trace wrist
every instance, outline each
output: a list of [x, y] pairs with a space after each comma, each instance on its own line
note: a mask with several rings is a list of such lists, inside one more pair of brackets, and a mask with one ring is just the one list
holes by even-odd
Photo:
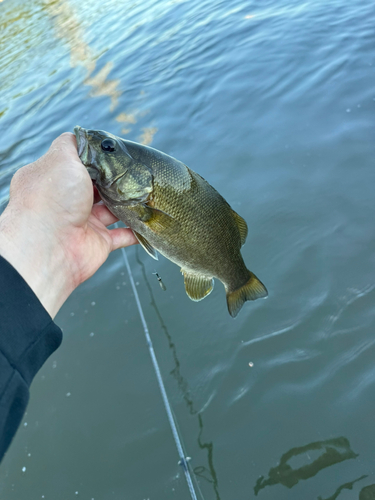
[[19, 213], [9, 205], [0, 218], [0, 253], [18, 272], [28, 284], [53, 319], [60, 308], [75, 287], [74, 281], [67, 264], [63, 249], [56, 239], [51, 237], [51, 233], [45, 226], [41, 231], [41, 222], [34, 220], [37, 216], [24, 210]]

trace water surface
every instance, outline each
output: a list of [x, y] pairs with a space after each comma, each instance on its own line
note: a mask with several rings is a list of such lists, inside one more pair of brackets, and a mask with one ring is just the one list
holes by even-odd
[[[195, 304], [186, 297], [179, 268], [162, 257], [156, 264], [140, 247], [127, 250], [171, 403], [190, 462], [195, 484], [206, 500], [260, 499], [375, 500], [374, 456], [375, 360], [374, 125], [375, 103], [374, 4], [371, 0], [288, 1], [150, 1], [4, 0], [0, 5], [0, 202], [6, 201], [13, 172], [42, 155], [56, 136], [76, 126], [102, 129], [148, 144], [176, 157], [204, 176], [249, 223], [249, 237], [243, 249], [244, 260], [268, 287], [269, 299], [246, 304], [235, 321], [227, 313], [223, 286], [218, 282], [209, 298]], [[0, 499], [184, 500], [190, 498], [168, 424], [121, 252], [114, 252], [96, 275], [74, 292], [55, 319], [64, 330], [64, 342], [36, 376], [26, 417], [0, 468]], [[168, 291], [162, 292], [153, 273], [160, 273]]]

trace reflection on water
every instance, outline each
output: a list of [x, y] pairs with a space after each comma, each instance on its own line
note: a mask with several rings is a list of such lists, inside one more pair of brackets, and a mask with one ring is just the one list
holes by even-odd
[[[85, 40], [85, 34], [80, 21], [75, 12], [73, 7], [66, 0], [47, 0], [44, 5], [47, 11], [53, 20], [54, 26], [54, 30], [56, 37], [66, 42], [69, 48], [70, 58], [70, 63], [72, 67], [80, 66], [86, 69], [87, 74], [83, 82], [84, 85], [91, 86], [90, 97], [108, 96], [111, 102], [110, 107], [110, 112], [112, 112], [119, 106], [119, 98], [123, 92], [119, 89], [120, 83], [120, 79], [110, 80], [109, 76], [114, 66], [113, 61], [108, 62], [94, 74], [97, 67], [97, 62], [99, 55], [94, 52]], [[143, 127], [141, 136], [137, 139], [141, 143], [147, 145], [151, 144], [154, 136], [158, 129], [155, 127]], [[137, 122], [137, 117], [138, 112], [128, 113], [122, 112], [115, 118], [117, 122], [132, 124]], [[129, 128], [122, 128], [122, 134], [127, 134], [132, 130]]]
[[45, 3], [46, 10], [51, 16], [54, 22], [54, 29], [57, 38], [61, 39], [67, 43], [69, 47], [70, 57], [70, 63], [72, 67], [80, 65], [86, 69], [87, 73], [84, 84], [92, 87], [90, 94], [91, 97], [108, 96], [111, 100], [110, 111], [112, 111], [118, 106], [118, 99], [122, 92], [117, 89], [121, 80], [109, 80], [108, 77], [113, 67], [113, 62], [109, 62], [93, 76], [92, 75], [96, 68], [96, 64], [98, 57], [92, 50], [89, 45], [85, 42], [84, 31], [81, 26], [79, 18], [77, 17], [73, 8], [67, 1], [51, 0]]
[[46, 0], [43, 4], [47, 12], [51, 17], [53, 21], [55, 36], [68, 44], [70, 55], [70, 63], [72, 67], [80, 66], [85, 67], [89, 75], [95, 70], [96, 62], [96, 58], [91, 49], [84, 39], [84, 31], [81, 27], [80, 21], [69, 2], [61, 0]]
[[[270, 469], [268, 479], [264, 481], [264, 475], [259, 478], [254, 489], [255, 495], [258, 495], [259, 491], [265, 487], [280, 484], [290, 488], [294, 486], [301, 480], [305, 480], [315, 476], [321, 470], [349, 459], [354, 459], [359, 456], [350, 448], [350, 442], [344, 437], [340, 437], [323, 441], [314, 442], [304, 446], [293, 448], [283, 455], [278, 466]], [[322, 454], [310, 464], [294, 469], [287, 463], [294, 457], [306, 454], [309, 459], [309, 452], [324, 450]], [[343, 490], [352, 490], [354, 485], [358, 482], [368, 477], [368, 475], [363, 475], [353, 480], [340, 485], [332, 495], [326, 498], [319, 496], [316, 500], [336, 500]], [[359, 500], [375, 500], [375, 484], [364, 487], [359, 494]]]
[[[137, 116], [143, 116], [149, 112], [144, 110], [141, 114], [137, 111], [130, 113], [126, 113], [122, 112], [116, 117], [116, 121], [125, 124], [133, 124], [137, 123]], [[155, 127], [145, 127], [141, 129], [143, 133], [141, 135], [138, 139], [138, 143], [139, 142], [145, 145], [151, 145], [154, 136], [159, 129]], [[121, 133], [125, 135], [129, 133], [133, 129], [126, 127], [121, 129]]]
[[334, 494], [328, 498], [324, 499], [320, 496], [319, 495], [318, 500], [336, 500], [339, 495], [340, 495], [341, 491], [345, 489], [352, 490], [355, 483], [356, 483], [369, 476], [365, 475], [362, 475], [362, 476], [350, 482], [344, 484], [337, 488]]
[[111, 98], [111, 102], [110, 111], [113, 111], [118, 105], [118, 99], [121, 93], [117, 88], [121, 80], [108, 80], [107, 78], [113, 67], [113, 62], [108, 62], [97, 74], [89, 78], [84, 81], [85, 84], [92, 87], [90, 94], [91, 97], [108, 96]]
[[[40, 43], [41, 37], [43, 33], [43, 28], [39, 13], [34, 12], [33, 6], [27, 3], [21, 5], [8, 2], [1, 6], [0, 23], [0, 45], [1, 53], [0, 62], [1, 88], [2, 92], [12, 87], [19, 77], [27, 70], [28, 62], [26, 55], [36, 49]], [[38, 82], [34, 81], [30, 89], [26, 84], [21, 92], [11, 97], [15, 99], [33, 90], [38, 87]], [[3, 116], [9, 108], [7, 105], [5, 108], [0, 110]], [[13, 42], [17, 39], [17, 43]]]
[[368, 486], [367, 486], [362, 489], [359, 495], [359, 500], [375, 500], [375, 484], [373, 484]]
[[198, 440], [198, 444], [201, 449], [207, 450], [208, 469], [203, 466], [198, 466], [194, 468], [195, 474], [203, 478], [207, 481], [211, 483], [215, 492], [217, 500], [221, 499], [220, 498], [218, 490], [218, 480], [214, 466], [213, 461], [213, 442], [203, 442], [202, 438], [203, 430], [203, 421], [202, 414], [198, 414], [199, 431]]
[[[301, 480], [305, 480], [314, 476], [324, 469], [331, 466], [349, 459], [355, 459], [358, 455], [350, 447], [349, 441], [343, 436], [338, 438], [330, 439], [323, 441], [314, 442], [304, 446], [293, 448], [284, 454], [281, 458], [278, 466], [270, 469], [268, 479], [265, 480], [263, 475], [258, 479], [254, 488], [255, 495], [258, 495], [259, 491], [267, 486], [281, 484], [289, 488], [293, 487]], [[297, 469], [293, 469], [288, 463], [292, 458], [316, 450], [324, 450], [322, 454], [314, 461]]]
[[[135, 113], [121, 113], [116, 117], [116, 121], [121, 123], [130, 124], [135, 124], [137, 121]], [[122, 128], [121, 133], [123, 134], [127, 134], [132, 130], [129, 128]]]
[[139, 142], [145, 145], [149, 145], [152, 143], [154, 135], [158, 130], [158, 128], [154, 127], [146, 127], [141, 129], [143, 132], [139, 139]]
[[144, 265], [139, 256], [139, 249], [137, 246], [136, 251], [136, 259], [141, 268], [144, 280], [150, 295], [150, 302], [156, 313], [161, 327], [165, 334], [173, 357], [174, 367], [170, 373], [176, 380], [185, 402], [191, 415], [197, 415], [199, 431], [197, 440], [199, 448], [207, 451], [207, 459], [208, 467], [202, 466], [196, 466], [193, 471], [198, 476], [212, 484], [216, 500], [220, 500], [218, 485], [218, 480], [213, 461], [213, 442], [205, 442], [202, 438], [204, 427], [203, 418], [201, 413], [197, 412], [188, 383], [180, 372], [180, 362], [178, 358], [176, 347], [158, 308], [155, 301], [153, 292], [148, 279]]

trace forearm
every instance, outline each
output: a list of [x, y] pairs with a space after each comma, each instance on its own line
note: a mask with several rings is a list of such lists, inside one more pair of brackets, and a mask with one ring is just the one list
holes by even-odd
[[13, 207], [8, 207], [0, 218], [0, 255], [6, 259], [18, 272], [24, 279], [36, 295], [52, 319], [75, 287], [71, 279], [71, 273], [67, 271], [69, 263], [65, 257], [61, 246], [56, 243], [55, 239], [49, 239], [47, 230], [46, 237], [41, 240], [40, 221], [35, 221], [35, 215], [31, 216], [25, 211], [18, 213]]

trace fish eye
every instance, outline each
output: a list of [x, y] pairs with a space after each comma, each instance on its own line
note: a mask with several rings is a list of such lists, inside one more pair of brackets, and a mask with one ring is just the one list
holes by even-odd
[[114, 152], [116, 149], [116, 143], [113, 139], [107, 138], [101, 142], [101, 149], [106, 152]]

